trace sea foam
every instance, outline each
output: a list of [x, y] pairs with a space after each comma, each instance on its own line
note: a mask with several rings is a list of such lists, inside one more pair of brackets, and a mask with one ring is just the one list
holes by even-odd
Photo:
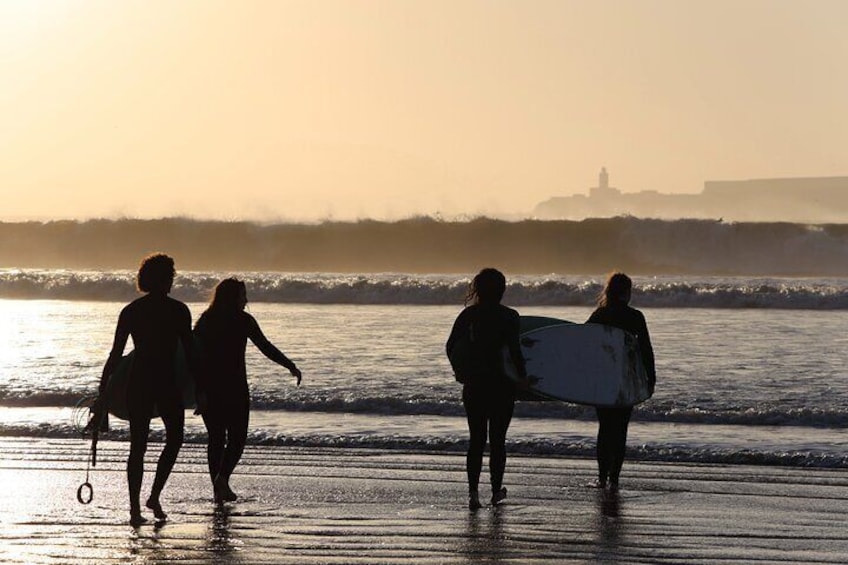
[[[238, 275], [247, 282], [251, 302], [275, 303], [430, 305], [462, 304], [470, 279], [464, 275], [349, 274], [248, 272]], [[704, 277], [636, 277], [638, 300], [641, 307], [700, 308], [754, 308], [838, 310], [848, 308], [848, 279]], [[0, 270], [0, 298], [25, 299], [82, 300], [126, 302], [138, 296], [133, 273], [128, 271], [104, 271], [30, 270]], [[510, 304], [517, 306], [590, 306], [602, 288], [603, 276], [560, 276], [554, 275], [526, 276], [510, 276], [507, 298]], [[190, 272], [177, 275], [173, 296], [188, 302], [207, 302], [217, 281], [229, 273]]]

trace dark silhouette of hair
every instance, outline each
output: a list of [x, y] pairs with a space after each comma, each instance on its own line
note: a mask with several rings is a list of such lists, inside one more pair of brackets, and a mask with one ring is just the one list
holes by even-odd
[[142, 261], [140, 265], [137, 277], [137, 287], [140, 292], [149, 292], [160, 291], [165, 293], [169, 292], [175, 276], [174, 259], [164, 253], [156, 253], [147, 256]]
[[486, 304], [496, 304], [500, 302], [506, 289], [506, 279], [503, 273], [494, 268], [484, 268], [475, 276], [470, 284], [465, 300], [466, 305], [470, 302]]
[[244, 282], [234, 277], [230, 277], [221, 281], [216, 285], [210, 305], [208, 310], [223, 313], [228, 312], [230, 313], [239, 311], [241, 308], [240, 300], [242, 291], [246, 293], [246, 287]]
[[630, 277], [621, 272], [614, 272], [609, 275], [604, 288], [598, 297], [598, 305], [602, 307], [616, 305], [625, 305], [629, 303], [632, 286], [632, 281]]

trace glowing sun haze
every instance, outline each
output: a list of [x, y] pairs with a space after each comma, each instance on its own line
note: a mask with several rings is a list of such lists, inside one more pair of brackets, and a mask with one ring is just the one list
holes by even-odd
[[705, 179], [845, 175], [844, 151], [848, 144], [848, 33], [848, 2], [635, 0], [609, 1], [245, 1], [69, 1], [0, 0], [0, 185], [3, 220], [66, 218], [187, 216], [235, 219], [395, 218], [416, 213], [523, 214], [548, 196], [585, 192], [603, 164], [622, 191], [699, 192]]

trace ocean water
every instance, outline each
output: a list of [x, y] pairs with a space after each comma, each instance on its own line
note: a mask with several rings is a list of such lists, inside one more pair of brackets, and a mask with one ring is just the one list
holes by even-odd
[[[657, 360], [658, 382], [655, 396], [635, 410], [629, 438], [629, 458], [673, 461], [758, 463], [794, 466], [848, 467], [848, 333], [848, 279], [766, 279], [665, 277], [637, 279], [633, 305], [646, 313]], [[297, 388], [287, 371], [266, 359], [249, 343], [247, 355], [253, 402], [250, 442], [254, 444], [367, 447], [464, 451], [467, 433], [457, 384], [444, 354], [444, 341], [461, 306], [467, 277], [453, 276], [246, 273], [251, 311], [267, 334], [304, 372], [303, 386]], [[3, 270], [0, 277], [0, 435], [77, 438], [74, 404], [94, 392], [111, 343], [120, 308], [134, 296], [132, 272]], [[593, 408], [556, 402], [520, 402], [508, 438], [511, 452], [592, 457], [596, 430]], [[552, 316], [582, 322], [589, 316], [602, 277], [513, 277], [504, 300], [524, 314]], [[192, 273], [179, 276], [173, 295], [187, 302], [196, 320], [214, 283], [228, 273]], [[205, 434], [199, 417], [188, 417], [187, 441], [202, 442]], [[127, 425], [114, 419], [110, 438], [126, 438]]]

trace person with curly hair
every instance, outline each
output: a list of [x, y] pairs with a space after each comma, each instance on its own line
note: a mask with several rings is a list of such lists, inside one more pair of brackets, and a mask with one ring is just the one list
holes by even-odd
[[185, 304], [168, 296], [171, 290], [175, 275], [174, 260], [166, 254], [156, 253], [143, 259], [137, 274], [137, 289], [144, 294], [123, 308], [119, 316], [112, 348], [103, 370], [100, 385], [100, 396], [104, 398], [110, 376], [118, 366], [129, 337], [134, 341], [135, 357], [128, 376], [127, 403], [129, 413], [130, 449], [126, 469], [130, 503], [130, 524], [136, 527], [147, 521], [141, 513], [140, 496], [150, 424], [155, 410], [162, 419], [166, 433], [165, 445], [159, 457], [152, 489], [145, 506], [152, 511], [157, 521], [164, 521], [167, 517], [161, 506], [160, 497], [177, 458], [184, 439], [184, 412], [183, 395], [176, 378], [176, 359], [179, 343], [183, 348], [191, 367], [193, 351], [190, 311]]

